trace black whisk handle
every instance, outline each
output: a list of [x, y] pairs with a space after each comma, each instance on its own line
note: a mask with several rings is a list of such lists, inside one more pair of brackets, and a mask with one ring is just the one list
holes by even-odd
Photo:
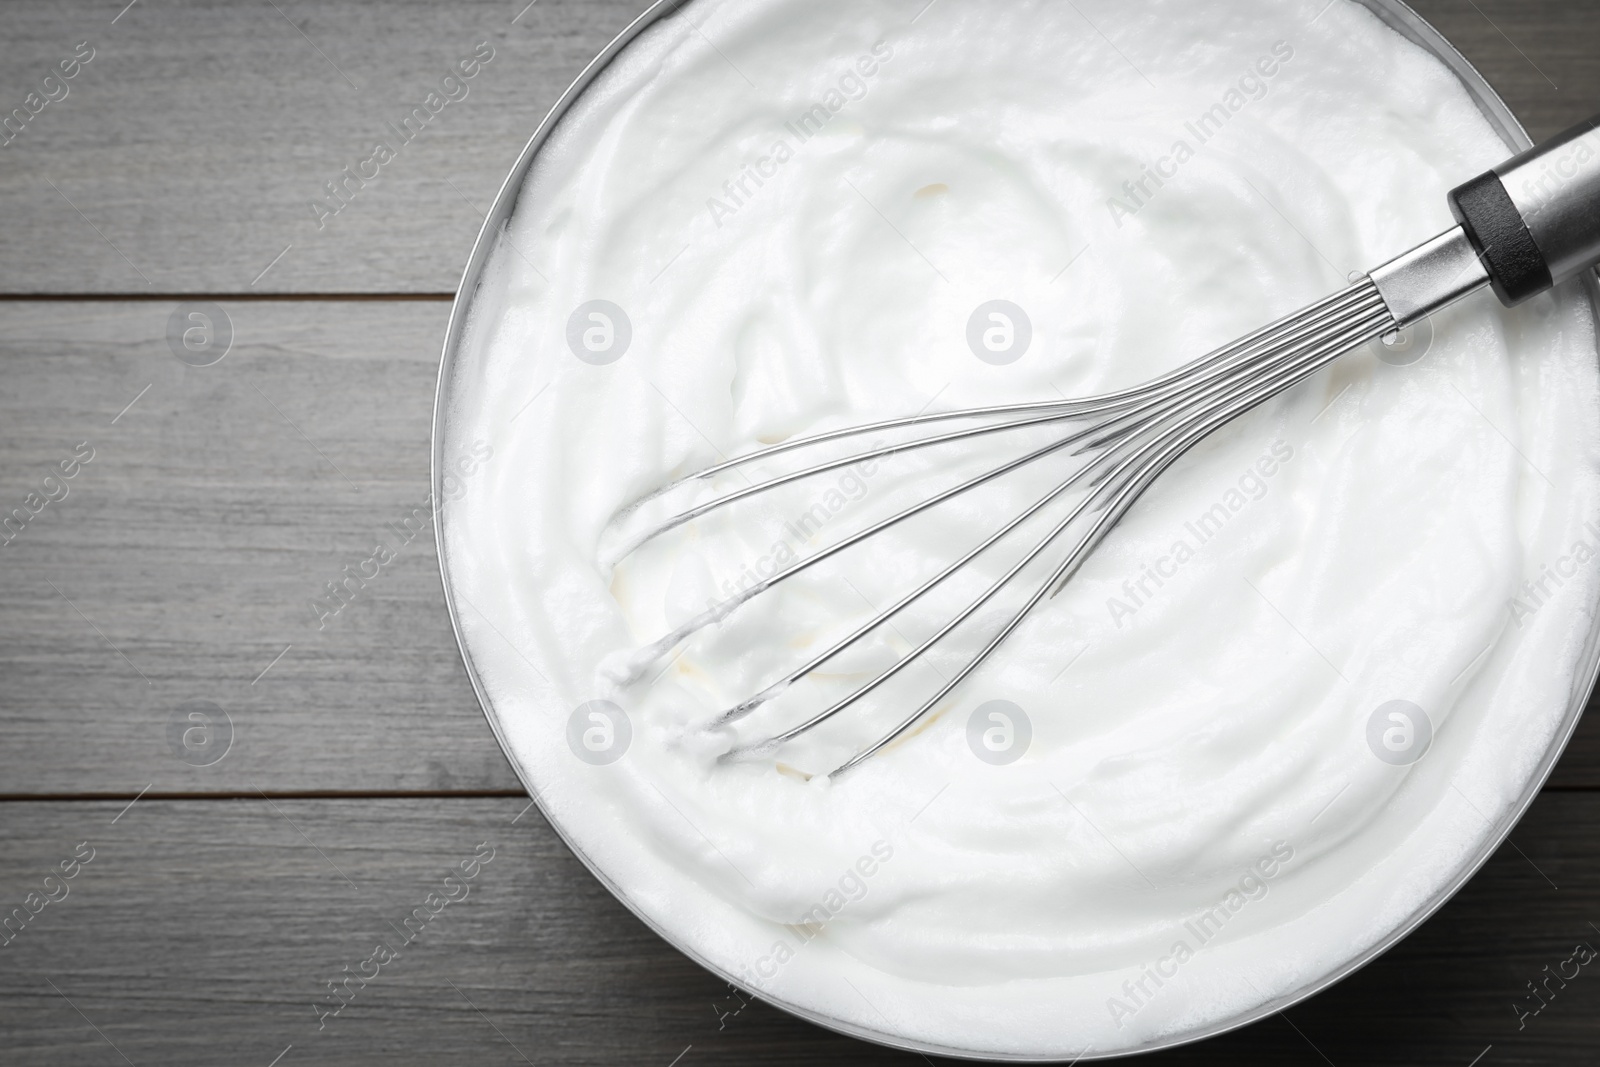
[[1511, 307], [1600, 264], [1600, 116], [1596, 116], [1462, 185], [1449, 194], [1450, 207], [1488, 271], [1493, 289], [1504, 304]]

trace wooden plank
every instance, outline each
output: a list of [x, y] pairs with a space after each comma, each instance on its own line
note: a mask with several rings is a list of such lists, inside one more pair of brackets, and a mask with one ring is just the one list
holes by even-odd
[[[0, 826], [0, 883], [9, 909], [84, 840], [95, 850], [60, 902], [47, 905], [0, 953], [0, 1043], [7, 1063], [38, 1065], [151, 1064], [304, 1064], [472, 1063], [477, 1064], [668, 1064], [692, 1044], [680, 1064], [875, 1064], [924, 1062], [826, 1033], [758, 1003], [720, 1021], [736, 1005], [719, 982], [660, 941], [609, 896], [532, 811], [516, 821], [521, 800], [140, 802], [114, 821], [122, 804], [13, 803]], [[1321, 1064], [1318, 1051], [1336, 1064], [1468, 1064], [1492, 1044], [1484, 1064], [1590, 1065], [1600, 1034], [1600, 978], [1590, 965], [1519, 1031], [1513, 1005], [1528, 994], [1524, 983], [1569, 957], [1578, 941], [1600, 946], [1600, 857], [1591, 828], [1600, 820], [1600, 798], [1590, 793], [1545, 796], [1515, 838], [1451, 904], [1393, 952], [1311, 1002], [1238, 1033], [1164, 1058], [1174, 1064]], [[329, 981], [368, 958], [378, 941], [400, 942], [393, 928], [443, 882], [444, 870], [479, 851], [482, 842], [495, 850], [459, 902], [451, 904], [321, 1031], [317, 1009]]]
[[[137, 4], [120, 14], [117, 0], [61, 0], [12, 6], [7, 13], [7, 47], [0, 58], [1, 107], [13, 108], [83, 40], [95, 50], [58, 102], [46, 104], [6, 148], [0, 182], [0, 292], [451, 292], [456, 285], [481, 216], [527, 138], [575, 73], [647, 3], [630, 0], [477, 0], [455, 4], [407, 0], [381, 5], [317, 5], [304, 0], [244, 6], [211, 0]], [[1600, 57], [1592, 47], [1600, 11], [1568, 0], [1426, 0], [1416, 5], [1476, 62], [1538, 137], [1548, 134], [1600, 108]], [[321, 229], [310, 205], [342, 171], [371, 155], [373, 144], [482, 42], [495, 56], [468, 84], [466, 98], [450, 103]]]
[[[246, 5], [213, 0], [136, 4], [116, 17], [126, 0], [61, 0], [9, 6], [0, 71], [1, 107], [9, 113], [85, 40], [94, 51], [56, 102], [46, 103], [6, 148], [0, 183], [0, 292], [452, 292], [493, 195], [539, 121], [584, 65], [647, 4], [644, 0], [477, 0], [461, 3], [401, 0], [379, 6], [291, 1]], [[365, 187], [350, 186], [351, 205], [321, 227], [310, 206], [345, 169], [371, 157], [377, 140], [388, 141], [396, 154]], [[493, 56], [443, 104], [415, 139], [403, 145], [392, 131], [463, 60], [474, 63], [480, 44]]]
[[[187, 366], [168, 347], [168, 320], [178, 305], [164, 302], [67, 304], [0, 302], [0, 512], [9, 514], [85, 441], [94, 457], [63, 485], [68, 495], [46, 506], [0, 552], [0, 678], [0, 794], [217, 791], [518, 789], [466, 681], [443, 601], [427, 503], [432, 397], [448, 304], [433, 302], [233, 302], [224, 307], [234, 332], [232, 351], [212, 367]], [[232, 721], [233, 744], [219, 763], [194, 767], [176, 757], [167, 731], [189, 701], [215, 702]], [[310, 600], [371, 554], [381, 538], [399, 557], [322, 630]], [[390, 525], [427, 526], [409, 545]]]
[[1537, 142], [1600, 112], [1600, 55], [1592, 46], [1600, 29], [1600, 7], [1591, 1], [1574, 3], [1563, 0], [1409, 0], [1411, 6], [1426, 18], [1472, 62], [1508, 104]]
[[[426, 504], [432, 391], [447, 305], [433, 302], [224, 302], [234, 348], [213, 367], [192, 367], [175, 359], [166, 335], [175, 302], [0, 302], [0, 492], [0, 515], [22, 506], [50, 470], [86, 443], [94, 456], [1, 551], [0, 594], [11, 608], [0, 616], [0, 722], [0, 793], [16, 795], [153, 792], [515, 790], [519, 787], [484, 721], [459, 661], [440, 589], [431, 529], [405, 545], [393, 528]], [[232, 722], [233, 746], [217, 762], [197, 767], [175, 754], [168, 732], [192, 701], [212, 701]], [[367, 558], [380, 538], [399, 555], [355, 602], [323, 626], [310, 604], [346, 567]], [[1600, 719], [1561, 765], [1557, 784], [1600, 786]]]
[[1549, 788], [1600, 788], [1600, 710], [1600, 694], [1591, 694], [1588, 706], [1575, 734], [1547, 783]]

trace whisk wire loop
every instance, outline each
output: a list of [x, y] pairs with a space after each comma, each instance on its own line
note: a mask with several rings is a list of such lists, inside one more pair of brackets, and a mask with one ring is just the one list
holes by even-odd
[[1087, 461], [948, 565], [801, 664], [718, 715], [709, 727], [726, 728], [772, 702], [1008, 539], [1076, 488], [1084, 491], [1061, 518], [993, 581], [915, 646], [847, 694], [793, 727], [726, 751], [724, 760], [763, 756], [830, 721], [910, 668], [995, 599], [1070, 531], [1077, 529], [1050, 573], [938, 690], [895, 726], [831, 772], [836, 778], [872, 758], [914, 727], [991, 657], [1046, 597], [1058, 593], [1153, 482], [1185, 453], [1226, 423], [1302, 381], [1352, 349], [1398, 328], [1377, 286], [1365, 276], [1347, 288], [1142, 385], [1081, 399], [1001, 405], [927, 414], [832, 430], [767, 447], [691, 474], [619, 513], [619, 523], [647, 503], [681, 487], [764, 462], [862, 436], [890, 434], [969, 419], [979, 424], [874, 446], [846, 456], [831, 456], [680, 511], [633, 540], [622, 557], [672, 529], [783, 486], [865, 462], [1016, 431], [1062, 426], [1061, 436], [902, 509], [798, 561], [682, 625], [641, 651], [629, 681], [703, 628], [722, 621], [760, 594], [914, 517], [1055, 454], [1088, 455]]

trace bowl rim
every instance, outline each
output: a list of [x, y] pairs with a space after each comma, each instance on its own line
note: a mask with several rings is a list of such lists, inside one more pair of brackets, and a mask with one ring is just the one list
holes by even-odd
[[[485, 268], [514, 209], [539, 150], [582, 94], [639, 35], [695, 0], [655, 0], [586, 65], [541, 121], [501, 186], [477, 236], [452, 303], [437, 380], [431, 431], [431, 484], [436, 552], [447, 610], [463, 664], [482, 711], [502, 751], [531, 800], [561, 840], [599, 882], [642, 923], [678, 951], [728, 985], [800, 1019], [840, 1034], [895, 1049], [977, 1062], [1074, 1063], [1142, 1055], [1205, 1041], [1253, 1024], [1314, 997], [1368, 965], [1411, 934], [1459, 892], [1503, 844], [1534, 803], [1571, 740], [1600, 675], [1600, 614], [1592, 625], [1580, 661], [1589, 667], [1577, 673], [1568, 710], [1527, 787], [1485, 838], [1482, 847], [1433, 897], [1367, 950], [1307, 985], [1210, 1026], [1128, 1049], [1096, 1054], [1091, 1049], [1076, 1057], [1047, 1057], [959, 1049], [925, 1042], [841, 1020], [747, 986], [657, 923], [579, 847], [544, 804], [541, 794], [511, 750], [463, 635], [445, 543], [444, 507], [444, 430], [448, 417], [449, 388], [472, 307]], [[1393, 30], [1446, 63], [1513, 154], [1533, 146], [1523, 126], [1477, 68], [1434, 27], [1403, 0], [1349, 0], [1366, 8]], [[1600, 283], [1592, 269], [1581, 277], [1596, 325], [1600, 328]]]

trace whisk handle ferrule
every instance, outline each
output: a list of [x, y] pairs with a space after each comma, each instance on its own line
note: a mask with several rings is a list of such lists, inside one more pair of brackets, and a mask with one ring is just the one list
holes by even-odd
[[1487, 269], [1495, 293], [1506, 306], [1514, 306], [1600, 264], [1600, 119], [1599, 115], [1469, 181], [1448, 194], [1451, 209]]
[[1463, 228], [1458, 226], [1373, 270], [1369, 275], [1398, 327], [1409, 326], [1491, 283], [1488, 269]]

